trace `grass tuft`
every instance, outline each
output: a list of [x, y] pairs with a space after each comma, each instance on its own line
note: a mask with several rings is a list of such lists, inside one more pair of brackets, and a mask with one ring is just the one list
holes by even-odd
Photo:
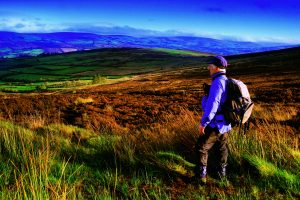
[[94, 100], [93, 99], [89, 97], [90, 98], [84, 98], [79, 97], [75, 100], [75, 104], [77, 105], [80, 104], [92, 103]]
[[263, 159], [256, 156], [245, 154], [247, 155], [243, 155], [243, 158], [247, 161], [248, 161], [250, 165], [254, 167], [259, 173], [260, 175], [264, 177], [277, 178], [277, 180], [283, 181], [288, 184], [291, 185], [299, 185], [300, 187], [300, 177], [297, 176], [291, 173], [286, 170], [280, 169], [278, 167], [271, 163]]

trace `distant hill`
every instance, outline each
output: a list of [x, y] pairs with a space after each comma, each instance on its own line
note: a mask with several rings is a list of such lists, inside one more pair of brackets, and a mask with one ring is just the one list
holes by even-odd
[[94, 50], [67, 53], [63, 54], [49, 55], [41, 55], [36, 57], [3, 59], [0, 63], [0, 81], [17, 82], [28, 82], [51, 81], [73, 80], [84, 79], [90, 79], [97, 74], [115, 76], [133, 75], [182, 67], [198, 66], [202, 63], [205, 62], [210, 54], [188, 51], [179, 50], [161, 49], [122, 48], [103, 48]]
[[[34, 57], [25, 57], [6, 59], [0, 59], [0, 91], [9, 92], [30, 92], [40, 90], [36, 88], [44, 86], [50, 90], [55, 90], [87, 85], [93, 83], [95, 78], [99, 77], [99, 80], [118, 81], [140, 74], [153, 73], [160, 74], [167, 77], [170, 73], [184, 79], [184, 78], [191, 79], [207, 78], [208, 76], [206, 68], [208, 60], [212, 54], [201, 53], [192, 51], [164, 49], [158, 48], [154, 49], [132, 48], [104, 48], [92, 50], [66, 53], [62, 54], [48, 55], [41, 55]], [[246, 54], [240, 55], [226, 56], [230, 64], [227, 71], [228, 76], [233, 77], [239, 77], [239, 75], [252, 75], [255, 80], [257, 75], [261, 77], [282, 76], [299, 76], [300, 52], [300, 47], [281, 50], [277, 50], [259, 53]]]
[[163, 48], [183, 50], [188, 50], [211, 53], [213, 54], [230, 55], [265, 51], [286, 48], [291, 46], [286, 44], [276, 43], [264, 43], [242, 42], [227, 40], [222, 40], [200, 37], [136, 37], [121, 35], [100, 35], [88, 33], [61, 32], [59, 33], [24, 33], [4, 32], [0, 32], [0, 57], [8, 58], [24, 56], [35, 56], [41, 54], [52, 54], [86, 50], [102, 48], [118, 48], [123, 47], [146, 48]]
[[269, 51], [265, 52], [237, 55], [226, 56], [227, 60], [231, 63], [228, 70], [233, 73], [244, 74], [250, 75], [248, 74], [268, 74], [266, 75], [276, 74], [278, 75], [292, 72], [295, 74], [300, 74], [299, 64], [300, 66], [300, 47], [289, 48], [285, 49]]
[[[0, 81], [11, 82], [28, 82], [51, 81], [89, 79], [95, 75], [100, 74], [106, 76], [119, 76], [141, 74], [151, 72], [156, 72], [165, 70], [186, 67], [199, 68], [206, 66], [205, 64], [212, 54], [203, 53], [192, 51], [164, 49], [160, 48], [147, 49], [139, 48], [103, 48], [93, 50], [73, 52], [51, 55], [40, 55], [36, 57], [26, 57], [7, 59], [2, 59], [0, 63]], [[276, 50], [258, 53], [226, 56], [230, 64], [228, 69], [228, 73], [242, 74], [257, 73], [281, 73], [290, 70], [294, 70], [299, 71], [298, 67], [300, 63], [300, 47], [294, 47], [280, 50]], [[203, 73], [207, 74], [206, 70], [196, 70], [193, 75], [198, 76]]]

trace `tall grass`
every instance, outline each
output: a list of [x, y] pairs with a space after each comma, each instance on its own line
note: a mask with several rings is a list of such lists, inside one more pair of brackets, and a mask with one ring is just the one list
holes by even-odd
[[44, 138], [32, 135], [35, 134], [27, 129], [15, 125], [8, 122], [1, 122], [1, 128], [2, 132], [0, 140], [1, 160], [1, 193], [1, 197], [4, 199], [45, 199], [54, 198], [65, 199], [71, 195], [74, 195], [74, 186], [68, 186], [67, 184], [63, 184], [66, 178], [64, 176], [66, 163], [62, 162], [61, 175], [55, 185], [52, 185], [49, 176], [51, 168], [51, 163], [57, 152], [53, 151], [50, 151], [50, 146], [48, 138]]
[[[251, 199], [270, 198], [279, 199], [285, 196], [292, 199], [299, 198], [300, 176], [300, 153], [296, 137], [298, 133], [282, 122], [292, 119], [295, 114], [293, 110], [277, 110], [277, 117], [269, 110], [259, 107], [253, 112], [257, 119], [251, 129], [245, 134], [240, 135], [234, 130], [229, 133], [229, 145], [230, 153], [229, 157], [228, 176], [229, 185], [223, 184], [213, 178], [213, 170], [209, 172], [209, 184], [206, 188], [191, 184], [188, 179], [193, 175], [194, 159], [194, 146], [197, 138], [199, 114], [183, 108], [179, 114], [168, 114], [162, 118], [160, 124], [138, 131], [132, 130], [127, 134], [119, 134], [100, 132], [94, 132], [74, 126], [61, 124], [45, 124], [43, 119], [38, 118], [37, 116], [29, 117], [27, 122], [19, 125], [6, 121], [0, 121], [0, 198], [5, 199], [208, 199]], [[214, 169], [214, 162], [210, 162], [208, 167]], [[210, 160], [214, 160], [213, 150], [210, 156]], [[263, 115], [263, 121], [258, 118]]]

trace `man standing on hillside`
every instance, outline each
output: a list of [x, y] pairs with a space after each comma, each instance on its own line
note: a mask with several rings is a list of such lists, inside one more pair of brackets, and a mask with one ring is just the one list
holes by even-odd
[[202, 102], [203, 115], [200, 123], [199, 130], [199, 137], [196, 145], [196, 149], [197, 161], [195, 169], [195, 178], [205, 185], [206, 181], [207, 165], [208, 156], [208, 152], [215, 143], [218, 149], [219, 163], [215, 167], [217, 168], [217, 172], [221, 178], [226, 176], [226, 169], [228, 153], [227, 142], [227, 132], [231, 130], [231, 124], [226, 122], [221, 110], [222, 105], [225, 103], [227, 96], [227, 88], [226, 90], [227, 79], [226, 74], [227, 62], [225, 58], [221, 56], [215, 56], [209, 63], [208, 68], [210, 75], [212, 78], [212, 83], [209, 90], [209, 94], [203, 97]]

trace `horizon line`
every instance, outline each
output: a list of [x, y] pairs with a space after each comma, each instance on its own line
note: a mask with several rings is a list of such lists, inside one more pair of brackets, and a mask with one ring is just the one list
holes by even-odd
[[228, 36], [215, 36], [217, 37], [206, 35], [198, 35], [191, 33], [183, 33], [178, 32], [175, 34], [167, 34], [168, 31], [160, 31], [150, 30], [157, 33], [155, 35], [147, 34], [142, 34], [110, 33], [100, 33], [89, 31], [66, 30], [56, 31], [22, 31], [4, 30], [0, 30], [0, 32], [16, 33], [21, 34], [45, 34], [66, 33], [90, 34], [99, 35], [105, 35], [110, 36], [108, 35], [121, 36], [125, 36], [138, 38], [145, 37], [183, 37], [204, 38], [217, 40], [226, 41], [244, 42], [255, 43], [270, 43], [288, 45], [300, 45], [300, 41], [278, 41], [274, 39], [273, 40], [269, 39], [260, 39], [262, 40], [256, 39], [257, 40], [249, 39], [243, 39], [242, 37]]

